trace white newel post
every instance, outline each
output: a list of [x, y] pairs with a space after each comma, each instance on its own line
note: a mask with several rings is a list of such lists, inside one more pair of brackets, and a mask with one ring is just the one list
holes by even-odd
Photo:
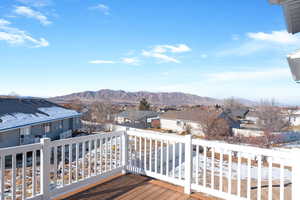
[[50, 153], [51, 155], [50, 148], [50, 142], [51, 142], [50, 138], [42, 138], [41, 141], [42, 145], [43, 145], [41, 153], [41, 190], [41, 194], [43, 194], [43, 199], [46, 200], [50, 199], [49, 192], [49, 186], [50, 182], [49, 178], [50, 172]]
[[300, 198], [300, 161], [298, 159], [300, 156], [300, 150], [298, 149], [293, 149], [294, 153], [294, 160], [292, 170], [292, 200], [299, 200]]
[[123, 168], [122, 170], [122, 174], [126, 174], [126, 170], [128, 158], [128, 136], [126, 131], [124, 131], [122, 135], [122, 164]]
[[185, 180], [184, 193], [189, 194], [191, 194], [191, 188], [192, 170], [192, 135], [190, 134], [185, 136]]

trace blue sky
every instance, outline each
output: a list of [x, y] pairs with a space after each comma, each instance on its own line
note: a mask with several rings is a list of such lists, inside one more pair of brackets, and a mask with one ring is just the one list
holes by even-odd
[[268, 4], [267, 0], [222, 1], [218, 0], [188, 1], [154, 0], [148, 1], [138, 0], [124, 1], [108, 0], [104, 1], [94, 0], [0, 0], [0, 94], [15, 92], [21, 95], [26, 95], [47, 97], [88, 90], [97, 90], [106, 88], [133, 91], [160, 91], [169, 92], [176, 91], [220, 98], [224, 98], [233, 96], [255, 100], [274, 98], [284, 103], [298, 103], [300, 99], [300, 85], [293, 82], [285, 56], [300, 47], [300, 35], [291, 35], [287, 33], [281, 7]]

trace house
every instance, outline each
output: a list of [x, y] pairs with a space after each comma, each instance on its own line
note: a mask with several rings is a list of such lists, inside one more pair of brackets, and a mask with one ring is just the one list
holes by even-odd
[[[180, 133], [184, 132], [189, 128], [192, 134], [195, 135], [203, 136], [203, 132], [199, 120], [202, 116], [203, 112], [203, 108], [195, 108], [191, 109], [188, 109], [180, 111], [171, 111], [164, 113], [160, 116], [160, 123], [161, 129], [169, 130]], [[234, 119], [229, 115], [225, 112], [221, 112], [218, 117], [223, 118], [227, 123], [230, 128], [238, 128], [240, 127], [240, 123], [239, 121]]]
[[0, 148], [32, 143], [39, 142], [40, 138], [47, 137], [51, 138], [53, 140], [70, 137], [72, 136], [72, 132], [80, 128], [81, 124], [80, 119], [81, 113], [73, 110], [67, 109], [61, 106], [43, 99], [33, 98], [0, 98]]
[[155, 120], [159, 119], [159, 115], [157, 112], [153, 111], [149, 111], [131, 110], [126, 110], [128, 111], [124, 111], [115, 115], [115, 121], [118, 125], [129, 126], [135, 128], [150, 128], [153, 120]]
[[249, 109], [247, 108], [237, 108], [233, 109], [227, 109], [223, 111], [233, 119], [239, 120], [243, 120], [246, 119], [247, 114], [249, 113]]
[[164, 113], [160, 116], [160, 123], [161, 129], [169, 130], [180, 133], [186, 131], [187, 127], [190, 127], [191, 129], [192, 134], [197, 135], [203, 135], [203, 133], [201, 129], [201, 126], [198, 121], [200, 113], [199, 109], [188, 109], [190, 110], [175, 111], [171, 111]]

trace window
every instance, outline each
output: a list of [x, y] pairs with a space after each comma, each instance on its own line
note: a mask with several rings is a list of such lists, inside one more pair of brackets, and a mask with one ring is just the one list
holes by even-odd
[[59, 123], [59, 128], [62, 129], [63, 129], [63, 121], [62, 119]]
[[50, 132], [51, 124], [50, 123], [46, 123], [45, 125], [44, 123], [44, 127], [45, 133], [49, 133]]
[[20, 131], [20, 135], [24, 137], [26, 135], [30, 135], [30, 127], [23, 127], [25, 128], [21, 128]]

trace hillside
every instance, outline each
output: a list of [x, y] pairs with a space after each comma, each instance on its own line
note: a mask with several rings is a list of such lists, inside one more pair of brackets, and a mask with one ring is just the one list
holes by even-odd
[[88, 91], [70, 94], [68, 95], [50, 98], [50, 100], [58, 102], [64, 102], [74, 100], [79, 100], [85, 102], [103, 101], [107, 102], [116, 103], [126, 103], [135, 104], [139, 102], [142, 98], [146, 98], [151, 104], [162, 105], [189, 105], [206, 104], [204, 105], [222, 103], [222, 100], [212, 98], [208, 97], [203, 97], [191, 94], [176, 92], [167, 93], [165, 92], [156, 92], [158, 93], [141, 91], [137, 92], [128, 92], [121, 90], [112, 90], [104, 89], [97, 91]]

